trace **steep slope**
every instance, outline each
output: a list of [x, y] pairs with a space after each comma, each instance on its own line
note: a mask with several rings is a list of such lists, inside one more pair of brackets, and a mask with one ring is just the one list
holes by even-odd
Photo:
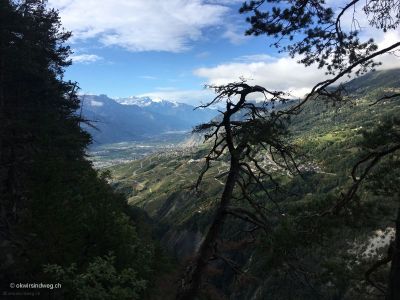
[[[80, 104], [75, 85], [70, 81], [64, 81], [64, 72], [71, 63], [69, 58], [72, 53], [67, 43], [71, 34], [64, 31], [57, 11], [47, 7], [47, 1], [36, 0], [24, 1], [0, 1], [0, 121], [0, 287], [2, 299], [12, 297], [21, 299], [35, 295], [39, 299], [143, 299], [146, 289], [162, 264], [162, 260], [149, 233], [141, 232], [140, 219], [136, 218], [122, 195], [115, 192], [107, 182], [106, 178], [93, 169], [85, 154], [91, 136], [81, 128], [82, 119], [76, 113]], [[16, 290], [21, 282], [21, 290]]]
[[360, 95], [376, 91], [380, 91], [389, 89], [400, 89], [400, 83], [398, 79], [400, 77], [400, 69], [388, 69], [390, 70], [377, 71], [368, 73], [365, 75], [352, 80], [346, 84], [346, 90], [350, 93]]
[[[386, 251], [387, 243], [376, 247], [376, 251], [367, 257], [363, 253], [371, 246], [367, 243], [375, 230], [386, 231], [394, 217], [396, 199], [391, 196], [371, 193], [366, 188], [360, 191], [361, 206], [351, 209], [346, 219], [338, 217], [310, 221], [295, 217], [275, 226], [261, 243], [249, 249], [230, 250], [229, 257], [240, 263], [249, 275], [258, 278], [256, 282], [248, 282], [243, 289], [228, 266], [212, 265], [218, 269], [219, 279], [210, 279], [221, 292], [231, 299], [266, 299], [291, 299], [332, 299], [347, 294], [349, 299], [369, 299], [355, 290], [355, 286], [365, 287], [359, 279], [378, 256]], [[297, 216], [300, 212], [317, 210], [333, 205], [341, 191], [348, 185], [351, 168], [358, 159], [363, 131], [372, 129], [385, 120], [398, 116], [399, 100], [381, 102], [371, 107], [378, 96], [398, 89], [397, 82], [393, 78], [398, 75], [399, 69], [370, 74], [352, 81], [346, 87], [354, 92], [347, 98], [352, 101], [339, 107], [309, 103], [301, 115], [293, 119], [290, 126], [293, 133], [291, 139], [301, 149], [303, 154], [313, 157], [312, 168], [300, 176], [291, 177], [275, 171], [285, 192], [276, 198], [287, 215]], [[110, 168], [114, 186], [128, 196], [131, 204], [142, 208], [165, 229], [160, 232], [163, 243], [181, 259], [192, 255], [199, 245], [225, 181], [224, 174], [228, 167], [228, 161], [224, 159], [213, 166], [206, 176], [199, 192], [193, 191], [193, 186], [202, 167], [207, 150], [207, 144], [202, 147], [182, 149], [153, 155], [143, 160]], [[225, 239], [231, 239], [237, 230], [243, 227], [243, 223], [231, 220], [223, 234]], [[305, 279], [300, 277], [309, 274]]]

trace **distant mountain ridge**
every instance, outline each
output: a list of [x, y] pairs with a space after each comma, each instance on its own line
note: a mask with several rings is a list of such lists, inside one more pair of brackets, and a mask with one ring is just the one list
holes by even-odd
[[[124, 98], [111, 99], [105, 95], [81, 95], [83, 104], [82, 109], [85, 118], [93, 121], [93, 125], [97, 127], [98, 131], [88, 126], [84, 127], [92, 134], [94, 141], [94, 145], [131, 141], [142, 141], [147, 140], [152, 137], [170, 132], [183, 131], [189, 131], [198, 124], [207, 122], [219, 115], [217, 111], [212, 109], [202, 109], [194, 110], [195, 107], [188, 104], [169, 101], [160, 98], [142, 97], [133, 96]], [[392, 69], [381, 71], [371, 72], [365, 75], [352, 80], [345, 84], [345, 88], [348, 93], [359, 96], [374, 91], [385, 90], [385, 88], [395, 89], [399, 89], [400, 85], [398, 79], [400, 76], [400, 69]], [[189, 142], [198, 144], [201, 139], [197, 138]]]
[[345, 86], [347, 92], [359, 95], [364, 94], [370, 92], [374, 90], [388, 88], [400, 88], [400, 68], [391, 69], [375, 71], [370, 72], [362, 76], [356, 78], [346, 83]]
[[85, 118], [92, 121], [92, 124], [98, 129], [94, 129], [86, 125], [85, 128], [92, 134], [95, 145], [128, 141], [142, 141], [147, 139], [152, 136], [179, 131], [190, 131], [192, 127], [200, 123], [206, 122], [213, 118], [217, 113], [215, 110], [207, 109], [194, 110], [195, 107], [182, 103], [177, 103], [160, 99], [152, 99], [148, 97], [135, 97], [112, 99], [105, 95], [82, 95], [82, 113]]
[[145, 107], [157, 104], [160, 104], [168, 106], [174, 106], [185, 105], [187, 104], [180, 103], [173, 101], [168, 101], [158, 97], [145, 97], [147, 96], [142, 97], [134, 96], [129, 96], [131, 97], [119, 98], [115, 98], [114, 100], [119, 103], [123, 105], [136, 105], [141, 107]]

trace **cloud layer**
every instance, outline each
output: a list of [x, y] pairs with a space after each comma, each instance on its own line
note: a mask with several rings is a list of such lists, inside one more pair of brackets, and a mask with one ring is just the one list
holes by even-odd
[[[272, 61], [267, 62], [262, 60], [249, 62], [232, 62], [223, 64], [210, 68], [199, 68], [194, 71], [195, 75], [205, 78], [208, 84], [213, 84], [220, 85], [239, 80], [242, 77], [248, 80], [251, 85], [255, 84], [263, 86], [268, 89], [273, 90], [283, 90], [289, 92], [294, 96], [299, 97], [303, 96], [313, 84], [321, 80], [324, 76], [324, 71], [312, 67], [306, 68], [290, 58], [285, 57], [281, 58], [277, 58]], [[257, 57], [262, 58], [263, 54]]]
[[223, 15], [229, 11], [228, 7], [223, 5], [218, 1], [210, 2], [203, 0], [170, 0], [166, 1], [152, 0], [121, 0], [117, 2], [113, 0], [49, 0], [49, 6], [59, 9], [63, 25], [74, 34], [74, 40], [85, 40], [93, 38], [98, 40], [106, 46], [119, 46], [131, 51], [161, 51], [180, 52], [185, 50], [189, 47], [189, 43], [200, 39], [205, 28], [223, 23]]
[[[324, 70], [319, 69], [314, 65], [307, 67], [297, 63], [298, 58], [294, 59], [287, 57], [273, 57], [267, 54], [257, 54], [242, 56], [237, 58], [231, 62], [223, 63], [213, 67], [205, 67], [194, 70], [194, 74], [205, 79], [207, 84], [221, 85], [240, 80], [242, 78], [249, 80], [249, 84], [260, 85], [271, 90], [279, 90], [289, 92], [295, 97], [303, 97], [317, 83], [327, 78]], [[400, 68], [400, 50], [395, 53], [382, 55], [375, 60], [383, 63], [376, 69], [383, 69]], [[380, 32], [375, 32], [375, 38], [378, 42], [379, 49], [386, 47], [400, 40], [400, 32], [391, 31], [384, 34]]]
[[73, 63], [82, 63], [86, 64], [95, 62], [103, 59], [103, 58], [97, 55], [93, 54], [83, 54], [75, 55], [76, 54], [70, 56], [71, 60], [72, 58]]

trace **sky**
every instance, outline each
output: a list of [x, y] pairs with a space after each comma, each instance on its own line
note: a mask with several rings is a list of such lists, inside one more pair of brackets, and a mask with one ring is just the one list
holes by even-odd
[[[81, 88], [81, 93], [96, 94], [105, 94], [113, 98], [133, 96], [148, 96], [197, 105], [209, 101], [213, 95], [212, 91], [204, 89], [204, 84], [223, 84], [245, 78], [252, 84], [259, 84], [269, 89], [284, 90], [300, 97], [325, 76], [323, 71], [313, 66], [306, 68], [284, 53], [278, 53], [276, 49], [269, 47], [271, 40], [264, 36], [256, 37], [245, 36], [244, 33], [248, 26], [245, 21], [245, 16], [237, 12], [243, 0], [49, 0], [48, 5], [59, 10], [63, 27], [72, 32], [73, 36], [69, 43], [74, 53], [72, 57], [73, 63], [66, 71], [65, 78], [78, 82]], [[365, 29], [361, 36], [373, 36], [380, 47], [400, 40], [400, 31], [393, 31], [385, 34], [369, 28], [361, 22], [361, 27]], [[400, 67], [400, 59], [392, 55], [383, 58], [384, 64], [382, 68]], [[332, 2], [328, 0], [339, 7], [342, 0]]]

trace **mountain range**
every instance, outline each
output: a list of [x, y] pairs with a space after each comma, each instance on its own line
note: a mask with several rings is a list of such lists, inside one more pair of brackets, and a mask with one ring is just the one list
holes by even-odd
[[89, 131], [93, 137], [94, 145], [127, 141], [143, 141], [153, 137], [175, 132], [186, 132], [191, 130], [195, 125], [208, 121], [217, 115], [217, 111], [210, 109], [199, 109], [195, 110], [195, 107], [184, 103], [173, 102], [157, 98], [141, 97], [135, 97], [112, 99], [105, 95], [81, 95], [83, 117], [89, 120], [95, 128], [85, 125], [85, 129]]
[[[164, 140], [167, 134], [181, 132], [189, 132], [194, 126], [208, 121], [216, 117], [218, 114], [217, 110], [211, 109], [197, 109], [196, 111], [194, 106], [188, 104], [169, 101], [160, 98], [140, 97], [133, 96], [125, 98], [112, 99], [105, 95], [81, 95], [83, 117], [91, 121], [95, 128], [85, 125], [85, 129], [93, 136], [93, 146], [104, 144], [134, 141], [144, 141], [162, 136]], [[399, 68], [393, 70], [378, 72], [372, 72], [366, 75], [355, 79], [346, 84], [346, 91], [351, 94], [361, 96], [366, 92], [373, 90], [377, 91], [388, 87], [392, 88], [398, 85], [396, 80], [400, 74]]]

